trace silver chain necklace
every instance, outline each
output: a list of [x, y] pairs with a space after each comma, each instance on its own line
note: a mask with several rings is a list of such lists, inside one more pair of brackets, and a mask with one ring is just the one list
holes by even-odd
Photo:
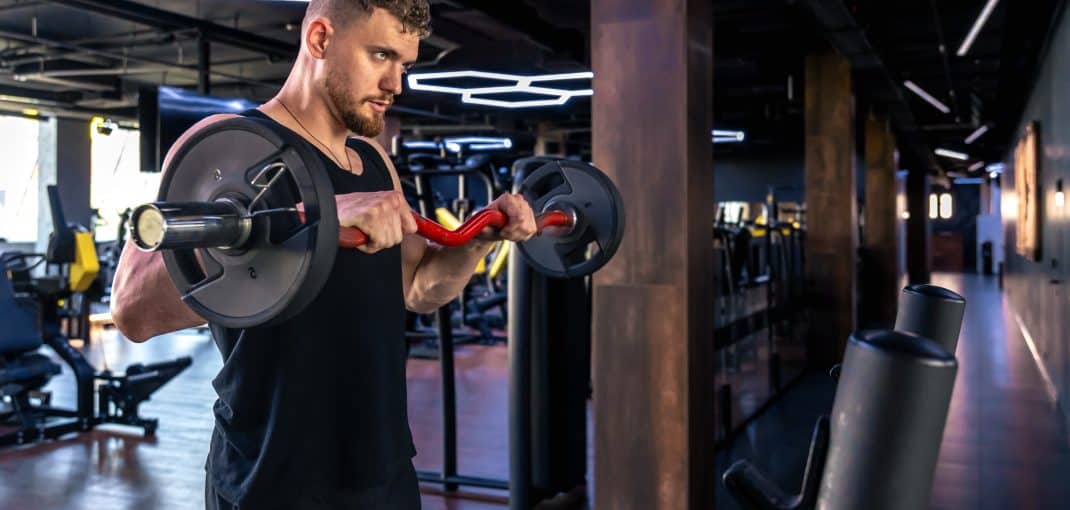
[[[341, 166], [341, 161], [328, 145], [323, 143], [308, 130], [281, 99], [277, 98], [276, 99], [304, 131], [311, 137], [328, 151], [337, 163], [340, 168]], [[352, 173], [352, 166], [348, 150], [345, 150], [346, 159], [348, 168], [347, 169], [348, 172]]]

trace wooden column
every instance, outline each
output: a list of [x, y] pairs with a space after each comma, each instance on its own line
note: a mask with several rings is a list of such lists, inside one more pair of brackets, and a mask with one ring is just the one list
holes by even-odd
[[872, 117], [866, 118], [865, 137], [865, 175], [864, 244], [868, 259], [868, 265], [864, 288], [866, 308], [863, 312], [866, 323], [879, 327], [891, 327], [895, 319], [898, 296], [898, 242], [897, 231], [898, 217], [896, 209], [896, 179], [897, 161], [894, 138], [888, 119]]
[[712, 8], [706, 0], [595, 0], [591, 1], [593, 85], [593, 160], [618, 184], [627, 210], [627, 225], [622, 245], [614, 260], [594, 276], [593, 329], [594, 427], [594, 508], [621, 510], [707, 510], [713, 507], [717, 476], [714, 470], [713, 327], [712, 225], [714, 217], [712, 166]]
[[805, 75], [806, 82], [805, 91], [805, 188], [807, 209], [806, 274], [814, 327], [810, 344], [811, 362], [820, 367], [829, 366], [841, 358], [847, 339], [855, 328], [856, 292], [856, 249], [858, 245], [855, 158], [855, 127], [850, 65], [846, 59], [831, 50], [807, 57]]
[[909, 171], [907, 179], [907, 201], [909, 216], [907, 223], [907, 270], [909, 283], [929, 283], [931, 276], [931, 263], [930, 242], [931, 230], [929, 214], [929, 180], [926, 170], [919, 164], [915, 164]]

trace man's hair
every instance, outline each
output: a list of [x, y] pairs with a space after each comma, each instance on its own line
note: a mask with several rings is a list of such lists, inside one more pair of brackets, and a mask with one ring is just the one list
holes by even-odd
[[428, 0], [310, 0], [305, 17], [305, 24], [317, 17], [325, 17], [333, 22], [339, 28], [346, 26], [369, 15], [375, 7], [384, 9], [401, 21], [405, 32], [414, 33], [423, 39], [431, 34], [431, 18]]

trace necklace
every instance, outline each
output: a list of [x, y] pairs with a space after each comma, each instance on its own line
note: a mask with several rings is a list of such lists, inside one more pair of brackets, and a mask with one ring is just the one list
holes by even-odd
[[[318, 143], [324, 147], [331, 155], [337, 163], [340, 168], [341, 166], [341, 161], [328, 145], [323, 143], [308, 130], [281, 99], [277, 98], [276, 99], [304, 131]], [[352, 173], [352, 166], [349, 155], [348, 150], [345, 151], [348, 172]]]

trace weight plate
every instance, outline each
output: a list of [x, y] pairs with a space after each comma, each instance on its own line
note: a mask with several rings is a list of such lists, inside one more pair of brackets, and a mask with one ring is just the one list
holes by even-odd
[[[294, 213], [266, 214], [255, 217], [249, 239], [239, 250], [207, 249], [203, 250], [179, 249], [162, 251], [167, 269], [184, 302], [209, 322], [232, 328], [244, 328], [278, 323], [292, 317], [305, 308], [320, 291], [330, 273], [338, 247], [338, 225], [333, 188], [320, 160], [296, 135], [261, 119], [238, 117], [214, 123], [196, 133], [178, 151], [162, 179], [158, 200], [170, 202], [201, 202], [227, 198], [248, 206], [264, 187], [275, 170], [256, 178], [269, 164], [282, 163], [289, 170], [261, 197], [254, 210], [293, 208], [299, 201], [305, 205], [306, 221], [303, 225]], [[204, 271], [195, 257], [195, 250], [201, 255]]]
[[[603, 266], [610, 260], [620, 246], [625, 226], [625, 211], [619, 191], [609, 178], [594, 166], [577, 161], [560, 159], [532, 158], [514, 163], [514, 169], [519, 169], [518, 178], [522, 179], [517, 189], [531, 204], [536, 214], [554, 210], [562, 210], [575, 213], [576, 225], [569, 234], [563, 236], [552, 233], [544, 233], [518, 245], [518, 249], [533, 269], [545, 275], [560, 278], [571, 278], [589, 275]], [[539, 167], [525, 176], [526, 170], [539, 162]]]

